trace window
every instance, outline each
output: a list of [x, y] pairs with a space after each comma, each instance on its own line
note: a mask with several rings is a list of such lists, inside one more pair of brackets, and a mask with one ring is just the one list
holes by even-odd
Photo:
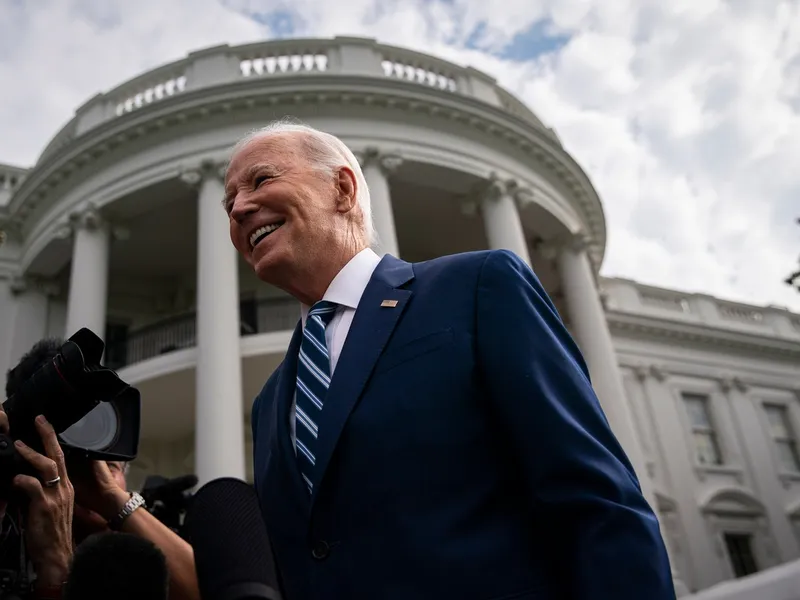
[[709, 409], [709, 400], [707, 396], [699, 394], [683, 393], [683, 398], [688, 414], [694, 442], [696, 459], [699, 465], [722, 465], [722, 459]]
[[780, 464], [782, 469], [792, 472], [800, 472], [800, 455], [798, 455], [797, 441], [790, 427], [788, 411], [786, 405], [765, 405], [765, 409], [770, 429], [770, 433], [777, 449]]
[[752, 535], [744, 533], [725, 533], [724, 538], [725, 544], [734, 574], [738, 578], [747, 576], [757, 572], [758, 569], [752, 547]]

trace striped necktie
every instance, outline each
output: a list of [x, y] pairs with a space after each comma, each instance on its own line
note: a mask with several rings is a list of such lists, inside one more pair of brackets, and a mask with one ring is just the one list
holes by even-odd
[[296, 388], [295, 415], [296, 419], [296, 441], [297, 457], [301, 473], [310, 493], [313, 489], [312, 474], [315, 461], [316, 444], [321, 413], [331, 377], [329, 352], [326, 343], [325, 330], [334, 315], [337, 305], [327, 301], [320, 301], [314, 305], [308, 313], [299, 352]]

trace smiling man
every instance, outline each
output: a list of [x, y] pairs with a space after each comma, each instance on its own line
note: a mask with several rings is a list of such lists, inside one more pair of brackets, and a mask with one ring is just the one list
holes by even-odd
[[261, 280], [287, 291], [301, 303], [301, 317], [283, 361], [255, 400], [252, 413], [256, 486], [286, 597], [292, 600], [520, 599], [671, 600], [674, 596], [668, 559], [655, 516], [643, 497], [633, 470], [607, 423], [590, 383], [584, 361], [535, 275], [523, 261], [508, 251], [473, 252], [412, 265], [389, 255], [381, 259], [369, 247], [373, 240], [368, 190], [356, 158], [338, 138], [301, 125], [276, 122], [237, 144], [227, 172], [225, 204], [233, 243]]

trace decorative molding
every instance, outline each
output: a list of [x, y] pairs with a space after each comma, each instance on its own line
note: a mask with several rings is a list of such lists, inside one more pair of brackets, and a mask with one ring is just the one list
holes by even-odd
[[53, 281], [45, 278], [28, 275], [16, 275], [11, 278], [9, 288], [13, 295], [18, 296], [30, 292], [41, 293], [49, 297], [54, 297], [59, 295], [61, 291], [60, 286]]
[[[606, 233], [602, 207], [595, 191], [582, 169], [545, 130], [523, 126], [518, 120], [506, 118], [490, 106], [461, 105], [459, 97], [451, 94], [446, 98], [424, 86], [409, 87], [388, 79], [376, 78], [374, 88], [353, 91], [349, 76], [315, 77], [315, 86], [320, 89], [297, 92], [294, 80], [273, 81], [278, 87], [266, 98], [263, 93], [263, 79], [252, 79], [257, 86], [219, 86], [189, 91], [122, 116], [114, 122], [113, 134], [109, 133], [110, 127], [95, 128], [69, 140], [43, 157], [22, 184], [12, 200], [11, 211], [20, 213], [32, 202], [37, 204], [48, 203], [52, 187], [47, 182], [64, 179], [69, 171], [70, 179], [101, 156], [152, 133], [162, 134], [170, 127], [182, 126], [204, 113], [206, 120], [209, 115], [258, 110], [265, 105], [275, 106], [289, 102], [307, 105], [342, 103], [346, 95], [352, 104], [362, 103], [369, 97], [373, 106], [395, 110], [407, 108], [413, 103], [423, 112], [439, 106], [440, 117], [467, 125], [471, 124], [489, 135], [501, 137], [506, 143], [511, 143], [530, 156], [548, 156], [553, 166], [548, 173], [561, 180], [569, 194], [566, 200], [571, 203], [600, 243], [597, 247], [602, 255]], [[598, 249], [591, 253], [596, 262]]]
[[108, 224], [99, 211], [93, 204], [88, 203], [70, 212], [68, 218], [68, 224], [74, 232], [79, 229], [85, 229], [91, 231], [95, 231]]
[[725, 376], [719, 379], [719, 385], [723, 392], [728, 393], [734, 390], [745, 394], [749, 389], [749, 386], [738, 377]]
[[475, 185], [471, 192], [462, 199], [462, 214], [471, 217], [477, 214], [482, 203], [487, 202], [496, 202], [505, 197], [511, 197], [518, 209], [519, 209], [534, 201], [533, 191], [526, 187], [521, 187], [516, 179], [503, 179], [497, 172], [491, 172], [488, 178]]
[[757, 352], [763, 356], [775, 356], [786, 359], [800, 359], [800, 344], [789, 340], [746, 332], [715, 328], [702, 324], [675, 321], [651, 315], [632, 314], [614, 310], [610, 310], [605, 313], [610, 330], [614, 333], [658, 340], [675, 340], [694, 343], [698, 348], [709, 348], [719, 352], [722, 348], [751, 353]]
[[521, 186], [517, 179], [511, 179], [506, 182], [506, 192], [511, 196], [519, 210], [522, 210], [526, 207], [534, 202], [534, 191], [530, 188]]
[[179, 177], [182, 182], [193, 188], [199, 188], [203, 181], [209, 178], [216, 178], [224, 183], [227, 166], [227, 161], [211, 159], [204, 159], [194, 166], [188, 166], [181, 169]]
[[399, 153], [382, 151], [378, 148], [374, 146], [368, 146], [363, 150], [354, 152], [359, 164], [363, 169], [370, 165], [377, 165], [382, 173], [387, 176], [395, 172], [403, 163], [403, 158]]
[[636, 364], [630, 367], [637, 380], [643, 383], [651, 377], [661, 383], [663, 383], [667, 378], [667, 374], [662, 367], [655, 365]]

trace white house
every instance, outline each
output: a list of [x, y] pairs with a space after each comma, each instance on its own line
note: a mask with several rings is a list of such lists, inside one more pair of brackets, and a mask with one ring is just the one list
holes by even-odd
[[[412, 261], [481, 248], [509, 248], [530, 262], [583, 351], [608, 420], [632, 460], [650, 502], [658, 511], [677, 577], [691, 591], [800, 559], [800, 316], [778, 308], [754, 307], [597, 276], [607, 241], [602, 204], [587, 175], [561, 145], [555, 132], [486, 74], [426, 55], [356, 37], [281, 41], [200, 50], [89, 99], [54, 137], [31, 169], [0, 165], [0, 368], [4, 372], [42, 336], [70, 334], [83, 325], [105, 336], [108, 362], [143, 393], [144, 415], [140, 458], [132, 465], [132, 481], [140, 483], [145, 472], [173, 475], [196, 471], [202, 482], [221, 475], [251, 477], [250, 403], [283, 354], [300, 311], [295, 300], [258, 282], [237, 257], [228, 239], [220, 175], [229, 148], [243, 133], [287, 114], [343, 138], [360, 157], [371, 192], [381, 250]], [[765, 578], [784, 581], [798, 570], [788, 566]], [[756, 575], [757, 598], [769, 600], [768, 589]]]

